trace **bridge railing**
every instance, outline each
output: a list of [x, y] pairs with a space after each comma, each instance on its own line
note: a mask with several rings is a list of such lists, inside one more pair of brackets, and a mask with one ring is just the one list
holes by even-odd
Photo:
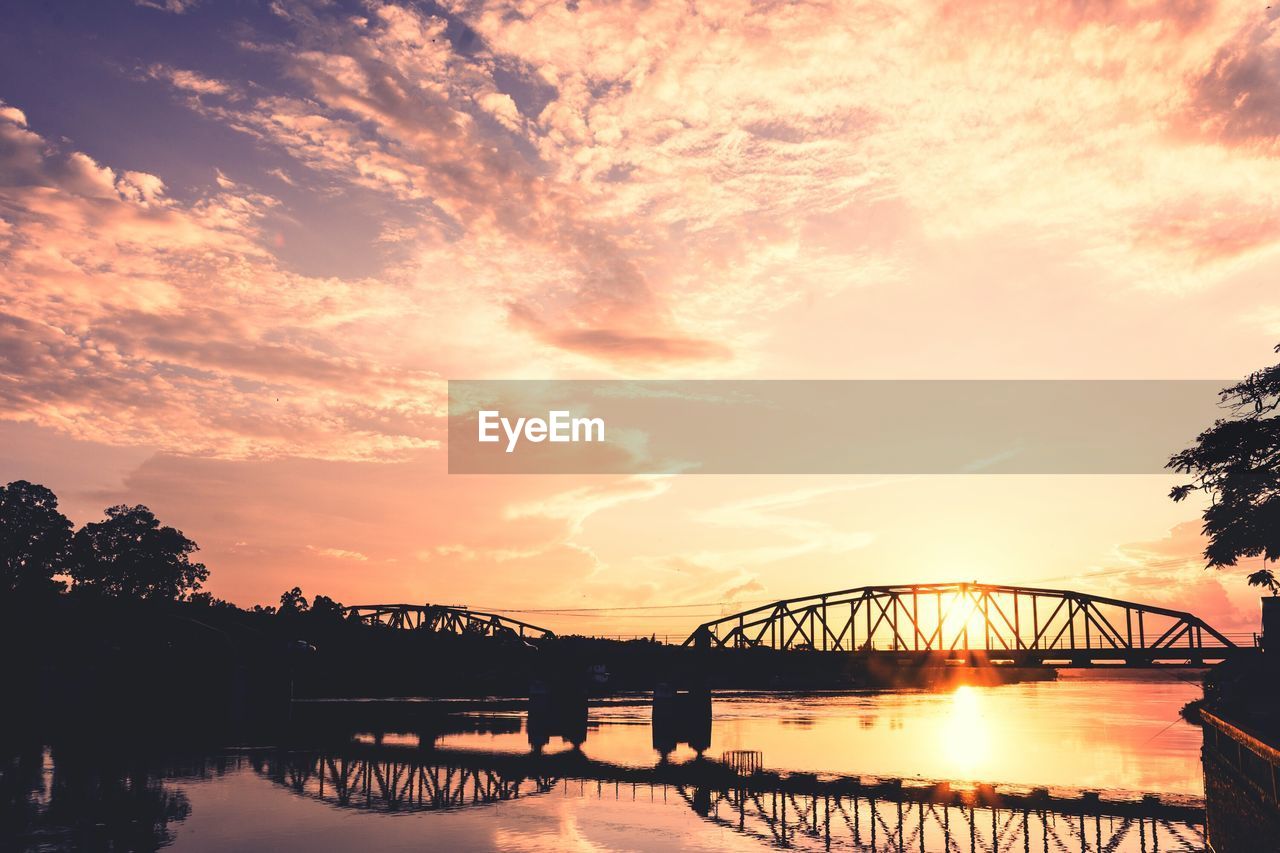
[[[1101, 638], [1090, 638], [1087, 642], [1079, 641], [1073, 646], [1068, 640], [1060, 640], [1052, 644], [1042, 644], [1034, 647], [1028, 646], [1021, 649], [1028, 651], [1056, 651], [1112, 650], [1116, 648]], [[1258, 648], [1260, 641], [1258, 633], [1247, 632], [1224, 632], [1223, 636], [1229, 639], [1237, 648]], [[1017, 638], [1010, 635], [993, 638], [993, 646], [989, 649], [984, 647], [971, 649], [958, 648], [954, 651], [1018, 651]], [[892, 641], [878, 643], [874, 641], [866, 649], [877, 651], [912, 651], [913, 649], [895, 646]], [[1190, 649], [1210, 651], [1229, 647], [1223, 645], [1207, 644], [1202, 646], [1190, 647], [1180, 646], [1167, 648], [1186, 650]]]

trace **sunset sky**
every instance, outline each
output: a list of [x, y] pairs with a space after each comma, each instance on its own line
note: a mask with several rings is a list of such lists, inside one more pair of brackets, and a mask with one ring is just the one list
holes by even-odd
[[426, 601], [533, 610], [699, 604], [685, 610], [527, 615], [554, 630], [678, 635], [742, 604], [870, 583], [953, 580], [1036, 583], [1188, 607], [1227, 631], [1256, 628], [1257, 596], [1236, 573], [1202, 571], [1196, 505], [1169, 502], [1170, 477], [451, 477], [445, 472], [445, 380], [495, 378], [1122, 378], [1231, 379], [1272, 361], [1280, 328], [1280, 6], [1207, 0], [905, 3], [562, 2], [448, 3], [141, 0], [137, 2], [6, 3], [0, 34], [0, 481], [26, 478], [52, 487], [77, 525], [117, 502], [144, 503], [199, 543], [213, 593], [244, 605], [273, 602], [291, 585], [348, 602]]

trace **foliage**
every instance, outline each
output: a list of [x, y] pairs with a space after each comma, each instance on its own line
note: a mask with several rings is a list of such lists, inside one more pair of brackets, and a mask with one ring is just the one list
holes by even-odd
[[70, 573], [76, 587], [115, 597], [149, 600], [177, 600], [199, 589], [208, 576], [208, 570], [202, 563], [190, 561], [190, 557], [199, 547], [175, 528], [163, 526], [147, 507], [120, 505], [107, 508], [105, 521], [85, 524], [73, 537]]
[[1248, 575], [1247, 581], [1250, 586], [1266, 587], [1271, 591], [1272, 595], [1276, 595], [1280, 594], [1280, 582], [1278, 582], [1273, 571], [1269, 568], [1263, 568]]
[[[1231, 411], [1231, 417], [1218, 419], [1213, 426], [1201, 433], [1192, 446], [1174, 455], [1166, 467], [1191, 477], [1191, 481], [1173, 488], [1169, 497], [1180, 502], [1199, 490], [1211, 496], [1211, 504], [1203, 513], [1203, 531], [1210, 541], [1203, 553], [1210, 567], [1234, 566], [1240, 558], [1262, 556], [1267, 562], [1280, 558], [1280, 417], [1275, 414], [1280, 404], [1280, 364], [1254, 372], [1240, 382], [1221, 391], [1221, 404]], [[1261, 572], [1250, 576], [1250, 584], [1274, 588]]]
[[201, 592], [195, 592], [190, 595], [188, 600], [194, 605], [217, 610], [239, 610], [233, 603], [217, 597], [206, 591]]
[[280, 596], [280, 606], [278, 612], [281, 615], [306, 613], [309, 609], [309, 604], [299, 587], [295, 586], [291, 590], [287, 591]]
[[341, 619], [345, 616], [342, 604], [327, 596], [323, 595], [317, 595], [312, 602], [311, 613], [314, 617], [324, 619]]
[[72, 523], [59, 511], [56, 494], [45, 487], [20, 479], [0, 488], [0, 594], [54, 589], [53, 575], [63, 572], [71, 539]]
[[310, 604], [300, 588], [296, 586], [280, 596], [280, 606], [276, 613], [281, 616], [294, 617], [306, 616], [306, 623], [315, 626], [328, 622], [340, 622], [347, 617], [342, 604], [325, 595], [316, 595]]

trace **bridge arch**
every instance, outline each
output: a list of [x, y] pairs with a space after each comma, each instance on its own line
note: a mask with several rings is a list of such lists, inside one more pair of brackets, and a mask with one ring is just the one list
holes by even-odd
[[778, 601], [704, 623], [685, 641], [685, 645], [706, 648], [764, 648], [896, 655], [901, 658], [940, 661], [980, 657], [1017, 663], [1110, 661], [1135, 664], [1192, 663], [1224, 659], [1252, 649], [1252, 642], [1240, 645], [1189, 612], [1065, 590], [972, 583], [938, 583], [861, 587]]
[[345, 613], [369, 624], [381, 624], [398, 629], [419, 629], [436, 632], [526, 639], [539, 639], [554, 638], [554, 633], [548, 629], [503, 616], [449, 605], [400, 603], [353, 605], [344, 608]]

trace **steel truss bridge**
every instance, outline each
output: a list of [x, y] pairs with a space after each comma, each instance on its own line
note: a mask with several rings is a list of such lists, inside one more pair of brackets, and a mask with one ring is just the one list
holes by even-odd
[[506, 638], [535, 639], [551, 638], [555, 636], [552, 631], [514, 619], [496, 614], [474, 611], [461, 607], [427, 604], [376, 604], [347, 606], [344, 610], [348, 617], [353, 616], [368, 624], [381, 624], [397, 629], [420, 629], [425, 631]]
[[1070, 591], [972, 583], [946, 583], [862, 587], [779, 601], [702, 624], [683, 644], [698, 648], [721, 649], [767, 648], [779, 650], [845, 652], [904, 663], [931, 664], [989, 661], [1023, 665], [1065, 664], [1196, 665], [1254, 652], [1253, 643], [1239, 645], [1191, 613]]
[[1155, 797], [1111, 801], [1085, 791], [1003, 790], [981, 785], [966, 790], [949, 784], [846, 777], [824, 781], [814, 777], [757, 773], [741, 777], [723, 763], [711, 761], [638, 768], [567, 755], [538, 756], [463, 750], [423, 749], [413, 744], [352, 744], [313, 751], [282, 751], [254, 759], [256, 772], [299, 795], [342, 808], [395, 812], [430, 811], [490, 806], [533, 796], [548, 796], [685, 805], [706, 821], [772, 846], [803, 850], [849, 849], [866, 853], [936, 850], [1000, 853], [1108, 853], [1152, 851], [1205, 851], [1203, 802], [1168, 802]]

